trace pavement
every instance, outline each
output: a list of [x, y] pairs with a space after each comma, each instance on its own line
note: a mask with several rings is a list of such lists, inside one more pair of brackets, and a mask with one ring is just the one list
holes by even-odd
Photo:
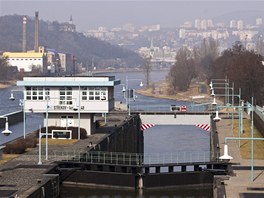
[[41, 160], [41, 164], [39, 164], [39, 146], [33, 148], [13, 159], [3, 164], [0, 164], [0, 198], [7, 197], [13, 197], [17, 195], [21, 198], [27, 196], [23, 196], [24, 192], [30, 189], [35, 185], [39, 183], [40, 180], [46, 180], [45, 173], [56, 164], [53, 162], [63, 160], [72, 159], [73, 156], [78, 156], [78, 153], [88, 151], [109, 135], [114, 130], [116, 126], [122, 124], [126, 115], [122, 112], [116, 112], [107, 116], [107, 125], [105, 125], [105, 119], [100, 116], [95, 118], [100, 122], [100, 127], [96, 131], [96, 133], [89, 136], [85, 139], [79, 140], [73, 144], [57, 145], [48, 144], [48, 160], [46, 160], [46, 150], [45, 144], [42, 144]]
[[[249, 198], [247, 197], [253, 198], [264, 197], [264, 160], [254, 160], [254, 168], [253, 177], [251, 177], [252, 172], [251, 169], [251, 159], [242, 159], [239, 149], [238, 144], [234, 141], [228, 141], [228, 154], [234, 158], [230, 162], [234, 164], [232, 165], [233, 171], [233, 175], [230, 176], [228, 180], [224, 180], [225, 189], [227, 198]], [[224, 153], [224, 137], [234, 137], [232, 129], [232, 119], [223, 119], [217, 123], [217, 127], [219, 140], [220, 151], [222, 156]], [[253, 181], [251, 180], [253, 178]]]
[[100, 141], [105, 138], [108, 134], [101, 133], [92, 135], [85, 139], [77, 141], [75, 144], [69, 145], [49, 145], [48, 160], [45, 159], [45, 145], [42, 145], [42, 156], [41, 160], [43, 165], [38, 165], [39, 159], [39, 152], [38, 147], [34, 148], [27, 152], [11, 160], [6, 163], [0, 165], [0, 197], [9, 197], [12, 195], [19, 195], [30, 188], [38, 183], [38, 180], [43, 180], [45, 176], [44, 173], [52, 167], [54, 166], [53, 162], [60, 160], [66, 160], [74, 156], [73, 155], [88, 149], [91, 141], [94, 146]]

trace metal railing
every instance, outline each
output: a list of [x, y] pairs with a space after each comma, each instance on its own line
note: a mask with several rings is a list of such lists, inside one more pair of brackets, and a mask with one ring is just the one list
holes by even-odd
[[[142, 112], [171, 112], [171, 105], [135, 105], [131, 106], [131, 111]], [[199, 104], [201, 105], [195, 104], [190, 104], [192, 105], [187, 105], [187, 112], [203, 112], [208, 110], [208, 104]], [[177, 105], [180, 106], [182, 105]]]
[[[184, 151], [175, 152], [167, 153], [155, 153], [149, 154], [129, 153], [109, 152], [95, 151], [91, 152], [59, 151], [54, 151], [49, 155], [57, 160], [71, 161], [80, 162], [94, 163], [99, 164], [104, 164], [127, 165], [151, 165], [158, 164], [162, 165], [172, 163], [176, 164], [185, 163], [203, 163], [211, 161], [210, 157], [212, 152]], [[216, 159], [212, 160], [214, 161], [218, 161], [219, 153], [215, 153]]]

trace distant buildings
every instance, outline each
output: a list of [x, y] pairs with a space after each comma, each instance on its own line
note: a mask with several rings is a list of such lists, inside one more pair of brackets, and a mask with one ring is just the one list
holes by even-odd
[[72, 17], [71, 15], [69, 22], [65, 22], [60, 24], [60, 31], [71, 32], [75, 32], [76, 31], [76, 27], [73, 23]]
[[5, 52], [4, 51], [3, 56], [7, 57], [7, 60], [9, 65], [17, 68], [19, 72], [35, 72], [54, 75], [68, 74], [72, 74], [73, 72], [73, 57], [71, 54], [63, 53], [59, 53], [55, 50], [51, 49], [48, 49], [43, 46], [41, 46], [40, 45], [38, 53], [33, 50], [25, 52]]
[[[126, 24], [120, 27], [113, 28], [109, 30], [105, 27], [100, 27], [94, 30], [89, 30], [85, 35], [108, 41], [108, 42], [131, 49], [135, 51], [144, 57], [152, 57], [151, 61], [159, 63], [165, 61], [174, 63], [177, 50], [184, 46], [191, 49], [194, 46], [200, 43], [202, 39], [211, 38], [217, 40], [220, 46], [219, 47], [222, 51], [227, 48], [232, 46], [235, 41], [241, 41], [248, 49], [252, 49], [256, 48], [256, 43], [259, 39], [259, 35], [262, 35], [263, 27], [262, 18], [256, 18], [256, 24], [247, 24], [242, 20], [230, 20], [228, 24], [221, 21], [217, 22], [210, 19], [196, 19], [193, 21], [185, 21], [179, 28], [161, 28], [159, 24], [143, 26], [137, 28], [131, 24]], [[153, 44], [153, 40], [156, 46], [148, 44], [151, 42]]]
[[[3, 52], [2, 55], [6, 57], [9, 65], [17, 68], [18, 72], [35, 72], [39, 73], [52, 75], [71, 74], [75, 71], [75, 65], [74, 60], [72, 55], [67, 53], [60, 53], [53, 49], [48, 49], [44, 46], [38, 46], [38, 36], [39, 32], [38, 23], [39, 19], [38, 18], [38, 11], [35, 14], [35, 41], [34, 50], [26, 50], [26, 25], [27, 25], [25, 16], [23, 16], [22, 23], [23, 24], [22, 29], [22, 42], [23, 46], [22, 51], [24, 52]], [[71, 17], [69, 22], [60, 24], [61, 31], [66, 31], [75, 32], [76, 30]]]

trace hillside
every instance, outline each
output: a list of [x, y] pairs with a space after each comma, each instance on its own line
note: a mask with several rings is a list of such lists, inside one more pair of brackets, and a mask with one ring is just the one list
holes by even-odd
[[[60, 31], [59, 28], [60, 24], [57, 22], [47, 22], [41, 20], [39, 23], [39, 45], [47, 46], [47, 48], [55, 49], [59, 52], [70, 53], [76, 56], [78, 62], [81, 62], [85, 65], [92, 65], [92, 59], [95, 66], [99, 68], [112, 67], [117, 67], [118, 64], [123, 66], [132, 67], [140, 65], [142, 62], [142, 58], [132, 51], [122, 48], [94, 38], [86, 38], [83, 34], [76, 32], [68, 32]], [[22, 47], [22, 16], [18, 15], [9, 15], [0, 17], [0, 51], [21, 51]], [[27, 49], [33, 49], [34, 45], [34, 20], [32, 16], [32, 18], [28, 17], [27, 24]]]

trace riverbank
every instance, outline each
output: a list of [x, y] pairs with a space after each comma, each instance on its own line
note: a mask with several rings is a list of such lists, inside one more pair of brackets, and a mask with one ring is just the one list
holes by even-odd
[[207, 102], [212, 99], [211, 98], [209, 94], [207, 92], [207, 85], [203, 82], [198, 82], [192, 83], [190, 87], [187, 91], [181, 92], [179, 92], [175, 94], [170, 94], [169, 92], [170, 88], [168, 83], [165, 79], [163, 81], [151, 84], [148, 88], [141, 89], [136, 91], [139, 94], [146, 96], [157, 98], [166, 99], [170, 99], [180, 101], [186, 101], [190, 102], [201, 103]]
[[16, 85], [17, 80], [10, 80], [12, 81], [0, 82], [0, 89], [2, 89], [10, 87]]

